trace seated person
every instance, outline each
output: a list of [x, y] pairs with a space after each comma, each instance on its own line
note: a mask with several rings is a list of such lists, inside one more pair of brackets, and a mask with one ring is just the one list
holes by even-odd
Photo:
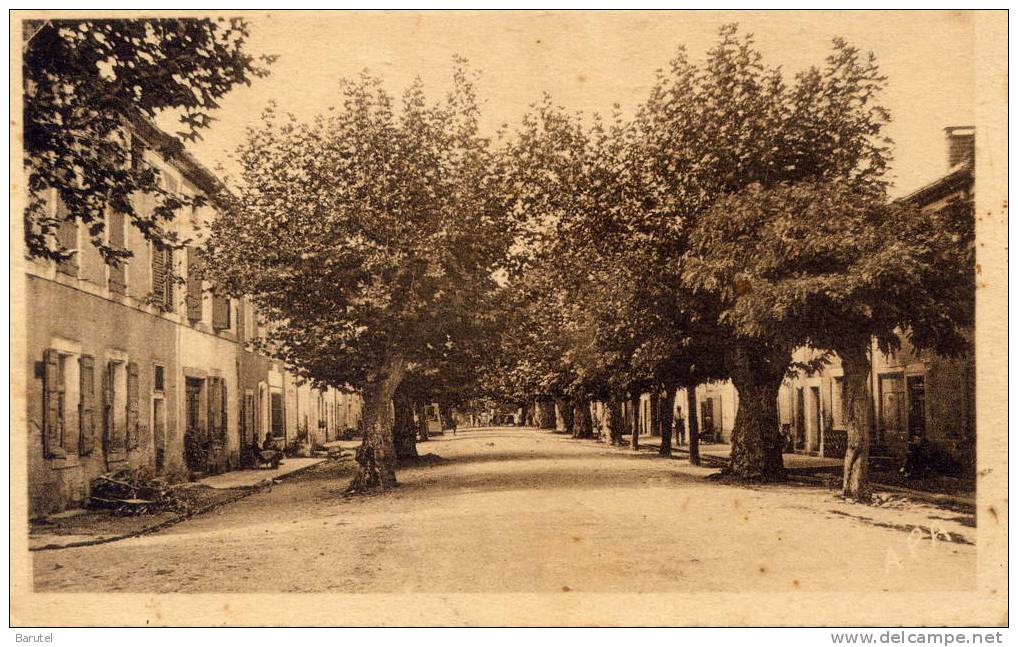
[[263, 464], [270, 464], [274, 470], [278, 467], [282, 458], [282, 453], [277, 448], [275, 440], [270, 433], [266, 433], [265, 438], [262, 444], [259, 454], [259, 462]]

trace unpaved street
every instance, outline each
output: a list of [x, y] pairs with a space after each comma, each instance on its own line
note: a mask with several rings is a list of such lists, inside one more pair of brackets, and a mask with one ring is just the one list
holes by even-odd
[[[704, 478], [715, 470], [692, 468], [682, 459], [668, 460], [540, 431], [505, 428], [467, 431], [418, 444], [422, 454], [437, 454], [399, 472], [400, 488], [391, 494], [351, 498], [341, 496], [354, 464], [350, 460], [326, 464], [262, 492], [156, 534], [93, 547], [33, 553], [36, 590], [163, 592], [682, 592], [705, 591], [952, 591], [972, 589], [976, 578], [973, 518], [928, 506], [874, 507], [846, 504], [826, 491], [791, 484], [754, 488], [723, 485]], [[954, 541], [931, 540], [930, 526]]]

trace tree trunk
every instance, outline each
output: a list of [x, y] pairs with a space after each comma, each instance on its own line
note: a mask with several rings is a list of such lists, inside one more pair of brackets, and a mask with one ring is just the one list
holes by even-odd
[[660, 391], [656, 388], [649, 394], [649, 407], [648, 436], [657, 437], [661, 436], [660, 421]]
[[607, 404], [607, 417], [608, 435], [610, 444], [620, 446], [624, 444], [623, 438], [624, 430], [623, 403], [622, 397], [616, 393], [612, 393], [609, 397]]
[[532, 426], [533, 424], [531, 409], [530, 403], [523, 403], [521, 411], [520, 422], [520, 426]]
[[393, 398], [393, 410], [394, 414], [393, 429], [394, 446], [397, 460], [405, 460], [417, 458], [418, 454], [416, 446], [417, 431], [413, 417], [413, 403], [409, 397], [398, 388]]
[[417, 419], [417, 426], [418, 442], [425, 442], [430, 440], [426, 410], [426, 404], [422, 402], [417, 402], [413, 404]]
[[556, 426], [555, 411], [554, 402], [549, 400], [541, 400], [537, 402], [537, 422], [540, 429], [546, 429], [554, 430]]
[[557, 417], [557, 423], [561, 420], [561, 430], [556, 424], [556, 430], [572, 435], [574, 428], [574, 421], [572, 400], [568, 398], [562, 398], [555, 401], [555, 406]]
[[638, 392], [630, 395], [630, 403], [632, 427], [631, 440], [631, 447], [634, 451], [639, 449], [640, 419], [640, 404], [641, 394]]
[[583, 398], [578, 398], [574, 400], [574, 410], [573, 414], [574, 422], [574, 429], [573, 438], [588, 439], [593, 437], [593, 423], [590, 400]]
[[660, 413], [659, 417], [661, 428], [661, 442], [659, 454], [663, 456], [670, 456], [672, 443], [676, 389], [674, 386], [665, 386], [664, 396], [660, 402]]
[[453, 417], [452, 406], [445, 402], [438, 402], [438, 414], [440, 422], [440, 426], [442, 430], [451, 429], [455, 432], [456, 428], [456, 423]]
[[872, 402], [869, 389], [871, 366], [869, 355], [865, 349], [860, 351], [854, 350], [839, 352], [844, 370], [843, 387], [843, 416], [847, 430], [847, 445], [843, 473], [843, 496], [860, 501], [868, 501], [871, 495], [868, 480], [869, 452], [872, 422]]
[[692, 465], [701, 465], [699, 449], [699, 433], [697, 403], [696, 392], [696, 383], [694, 382], [686, 385], [687, 401], [687, 413], [686, 420], [689, 448], [689, 460]]
[[392, 399], [405, 374], [407, 361], [398, 355], [388, 359], [366, 382], [362, 391], [362, 414], [363, 440], [356, 457], [360, 468], [348, 488], [351, 493], [373, 489], [389, 489], [396, 485], [396, 456], [393, 435], [393, 414]]
[[734, 349], [732, 380], [739, 394], [738, 408], [732, 434], [730, 461], [727, 471], [740, 479], [771, 481], [783, 479], [785, 475], [782, 454], [783, 444], [777, 406], [777, 396], [789, 359], [780, 352], [768, 352], [746, 345], [739, 345]]

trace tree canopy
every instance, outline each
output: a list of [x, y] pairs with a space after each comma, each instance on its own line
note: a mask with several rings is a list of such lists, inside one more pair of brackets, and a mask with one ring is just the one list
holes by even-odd
[[207, 256], [217, 283], [234, 294], [250, 294], [264, 317], [273, 322], [265, 334], [264, 346], [304, 377], [319, 384], [358, 389], [365, 395], [365, 422], [386, 483], [394, 482], [387, 404], [412, 367], [444, 366], [478, 356], [467, 347], [488, 328], [496, 275], [509, 243], [488, 141], [478, 134], [478, 111], [471, 72], [460, 59], [455, 66], [452, 89], [443, 102], [429, 102], [419, 81], [408, 87], [398, 102], [383, 89], [380, 79], [366, 75], [342, 82], [339, 106], [307, 123], [269, 107], [240, 150], [242, 184], [228, 209], [215, 222]]
[[[205, 203], [203, 197], [172, 190], [159, 179], [158, 171], [142, 161], [142, 146], [155, 147], [168, 160], [183, 150], [179, 141], [161, 136], [150, 141], [130, 136], [128, 126], [151, 119], [166, 111], [179, 112], [180, 138], [193, 141], [211, 123], [220, 99], [239, 84], [250, 84], [253, 78], [265, 76], [272, 56], [253, 57], [245, 51], [248, 29], [244, 19], [152, 19], [28, 20], [23, 48], [25, 169], [28, 177], [29, 201], [24, 215], [27, 252], [32, 257], [64, 260], [69, 252], [55, 236], [63, 221], [84, 223], [92, 243], [109, 263], [130, 256], [130, 252], [110, 245], [104, 235], [107, 211], [118, 210], [151, 241], [160, 245], [179, 244], [173, 232], [163, 226], [180, 210]], [[54, 217], [48, 209], [48, 193], [53, 190], [66, 207]], [[136, 208], [135, 196], [151, 195], [151, 209]]]

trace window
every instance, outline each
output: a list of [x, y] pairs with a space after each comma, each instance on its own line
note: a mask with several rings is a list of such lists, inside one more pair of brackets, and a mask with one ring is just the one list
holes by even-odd
[[157, 474], [162, 474], [165, 470], [166, 438], [165, 403], [162, 394], [154, 394], [152, 400], [152, 422], [154, 453], [155, 470]]
[[71, 276], [77, 276], [78, 272], [78, 224], [76, 220], [68, 220], [69, 212], [62, 198], [57, 193], [56, 198], [56, 211], [55, 216], [59, 223], [56, 234], [58, 243], [64, 253], [69, 255], [68, 258], [58, 263], [58, 271]]
[[213, 294], [213, 329], [218, 330], [228, 330], [231, 326], [231, 300], [227, 295]]
[[202, 320], [202, 280], [201, 276], [202, 264], [197, 248], [189, 245], [186, 249], [187, 276], [186, 281], [186, 307], [188, 320], [193, 323]]
[[144, 164], [145, 142], [135, 134], [132, 133], [131, 138], [131, 169], [134, 171], [138, 171], [142, 169]]
[[[107, 217], [108, 240], [111, 248], [127, 251], [125, 225], [125, 215], [117, 211], [111, 211]], [[119, 261], [108, 264], [108, 286], [111, 292], [122, 294], [126, 294], [126, 260]]]
[[95, 405], [95, 366], [94, 357], [83, 355], [79, 359], [79, 454], [88, 455], [94, 452], [96, 432]]
[[225, 445], [227, 438], [227, 388], [225, 380], [220, 377], [211, 377], [207, 380], [208, 392], [208, 417], [211, 436], [218, 444]]
[[173, 262], [172, 249], [154, 244], [151, 246], [152, 274], [152, 303], [165, 312], [171, 312], [173, 308], [173, 278], [172, 274]]
[[43, 438], [44, 453], [46, 457], [62, 457], [66, 455], [64, 444], [64, 434], [66, 427], [67, 412], [66, 408], [67, 390], [66, 380], [67, 356], [54, 349], [48, 349], [44, 355], [44, 405]]
[[282, 393], [276, 392], [270, 393], [270, 410], [271, 432], [274, 437], [283, 437], [285, 434], [283, 415], [283, 398]]
[[165, 391], [165, 368], [159, 364], [153, 366], [153, 390], [159, 392]]
[[117, 360], [111, 360], [107, 364], [103, 373], [102, 394], [102, 404], [103, 436], [104, 446], [107, 452], [113, 454], [122, 454], [126, 451], [128, 444], [128, 425], [129, 421], [128, 376], [127, 364], [123, 361]]

